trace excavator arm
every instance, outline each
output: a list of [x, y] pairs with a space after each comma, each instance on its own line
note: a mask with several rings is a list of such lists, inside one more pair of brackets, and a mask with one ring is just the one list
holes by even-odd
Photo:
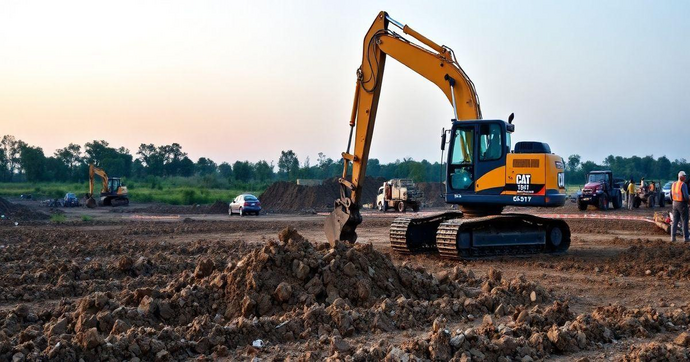
[[108, 176], [104, 170], [97, 167], [90, 163], [89, 170], [89, 197], [92, 197], [94, 191], [95, 177], [97, 174], [102, 180], [102, 188], [101, 193], [105, 193], [109, 192], [108, 180]]
[[[362, 190], [371, 143], [381, 89], [386, 58], [390, 56], [438, 86], [452, 105], [455, 120], [482, 119], [481, 111], [477, 95], [472, 82], [456, 61], [453, 51], [449, 48], [437, 44], [411, 28], [392, 19], [387, 13], [382, 11], [378, 15], [364, 38], [364, 45], [362, 63], [357, 72], [357, 80], [350, 124], [350, 134], [347, 151], [342, 153], [343, 161], [343, 172], [340, 181], [341, 187], [340, 198], [335, 201], [334, 210], [328, 217], [325, 224], [325, 233], [330, 242], [337, 240], [355, 242], [357, 237], [355, 229], [362, 221], [359, 211]], [[428, 48], [412, 43], [400, 35], [388, 29], [390, 23]], [[351, 145], [354, 132], [354, 151], [350, 153]], [[348, 177], [349, 166], [352, 165], [352, 175]]]

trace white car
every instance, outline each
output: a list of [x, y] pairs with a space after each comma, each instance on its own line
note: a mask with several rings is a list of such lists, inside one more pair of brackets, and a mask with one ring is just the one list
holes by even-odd
[[229, 205], [229, 215], [232, 215], [236, 213], [242, 216], [252, 214], [259, 215], [261, 210], [261, 204], [257, 197], [251, 194], [241, 194], [234, 199]]

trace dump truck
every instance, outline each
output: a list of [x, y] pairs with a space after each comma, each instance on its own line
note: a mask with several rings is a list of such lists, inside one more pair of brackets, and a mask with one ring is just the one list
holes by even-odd
[[385, 182], [378, 190], [376, 202], [377, 207], [380, 211], [385, 212], [389, 209], [397, 210], [399, 212], [405, 212], [408, 207], [417, 212], [421, 205], [423, 196], [422, 193], [411, 179], [392, 179]]

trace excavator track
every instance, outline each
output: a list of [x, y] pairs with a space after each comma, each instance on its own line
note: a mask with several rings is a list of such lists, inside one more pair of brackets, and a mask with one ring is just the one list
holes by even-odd
[[436, 242], [436, 233], [439, 226], [444, 222], [463, 217], [463, 213], [458, 211], [452, 211], [425, 217], [416, 218], [408, 217], [400, 217], [395, 219], [392, 224], [390, 230], [390, 239], [391, 247], [397, 252], [401, 254], [408, 254], [437, 251]]
[[[472, 218], [462, 217], [462, 213], [445, 213], [423, 218], [397, 218], [391, 227], [390, 238], [393, 249], [404, 254], [438, 251], [442, 257], [450, 259], [462, 259], [511, 255], [526, 255], [540, 253], [564, 253], [570, 246], [570, 229], [564, 221], [523, 214], [503, 214]], [[429, 235], [433, 231], [435, 235]]]

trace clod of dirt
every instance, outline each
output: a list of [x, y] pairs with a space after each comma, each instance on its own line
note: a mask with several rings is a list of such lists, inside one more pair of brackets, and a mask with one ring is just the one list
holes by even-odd
[[206, 277], [210, 275], [214, 269], [215, 266], [212, 259], [204, 258], [204, 259], [200, 261], [195, 269], [194, 274], [195, 278], [202, 278]]

